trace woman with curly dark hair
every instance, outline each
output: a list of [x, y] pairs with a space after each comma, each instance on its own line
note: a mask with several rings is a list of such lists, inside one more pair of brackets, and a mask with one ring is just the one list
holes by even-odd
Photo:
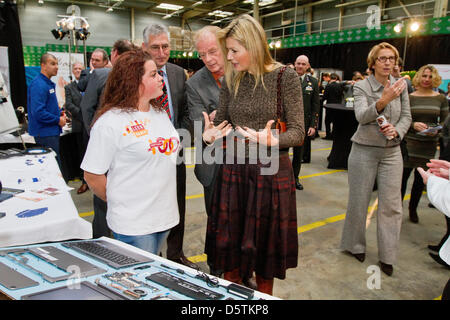
[[155, 99], [162, 95], [163, 84], [154, 62], [146, 52], [140, 50], [123, 53], [118, 59], [108, 77], [101, 106], [94, 120], [86, 153], [81, 166], [85, 173], [85, 178], [91, 190], [100, 198], [108, 203], [107, 222], [115, 238], [150, 252], [158, 253], [171, 228], [179, 223], [179, 217], [176, 193], [176, 161], [179, 148], [179, 136], [161, 105]]

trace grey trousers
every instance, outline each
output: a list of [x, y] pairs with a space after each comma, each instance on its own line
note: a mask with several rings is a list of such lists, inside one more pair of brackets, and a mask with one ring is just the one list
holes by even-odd
[[369, 204], [375, 181], [377, 178], [378, 192], [377, 235], [379, 261], [388, 264], [395, 264], [402, 221], [401, 183], [403, 168], [403, 162], [399, 146], [389, 148], [366, 146], [353, 143], [348, 162], [348, 172], [349, 196], [346, 217], [344, 225], [341, 243], [341, 248], [355, 254], [360, 253], [365, 253], [366, 247], [366, 220]]

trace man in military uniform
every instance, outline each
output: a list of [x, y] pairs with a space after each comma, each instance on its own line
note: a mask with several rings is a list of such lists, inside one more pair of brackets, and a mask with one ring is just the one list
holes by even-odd
[[293, 158], [292, 163], [297, 190], [303, 190], [303, 186], [299, 181], [299, 176], [302, 162], [307, 163], [311, 162], [311, 140], [315, 135], [317, 129], [320, 104], [319, 101], [319, 88], [317, 79], [306, 73], [310, 66], [308, 56], [300, 55], [295, 62], [295, 69], [297, 72], [301, 79], [304, 111], [304, 120], [305, 128], [307, 128], [307, 133], [302, 146], [294, 147], [293, 150]]

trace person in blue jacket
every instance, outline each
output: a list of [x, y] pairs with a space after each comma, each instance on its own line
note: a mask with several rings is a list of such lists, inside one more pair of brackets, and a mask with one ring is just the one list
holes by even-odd
[[66, 123], [66, 115], [59, 109], [55, 88], [55, 83], [50, 80], [51, 77], [56, 76], [58, 69], [58, 61], [55, 56], [47, 53], [41, 57], [40, 61], [41, 73], [33, 80], [28, 88], [27, 95], [28, 123], [29, 134], [34, 137], [36, 144], [46, 147], [52, 148], [56, 154], [58, 163], [60, 164], [59, 149], [59, 139], [62, 128]]

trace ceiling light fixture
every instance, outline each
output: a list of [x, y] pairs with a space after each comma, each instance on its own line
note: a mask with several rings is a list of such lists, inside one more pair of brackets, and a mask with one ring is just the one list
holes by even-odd
[[410, 29], [412, 32], [416, 32], [419, 29], [420, 25], [417, 21], [415, 21], [410, 24]]
[[[259, 7], [261, 7], [266, 6], [275, 2], [277, 1], [275, 0], [259, 0], [258, 3]], [[246, 0], [242, 3], [249, 4], [254, 4], [254, 0]]]
[[234, 15], [234, 13], [232, 12], [223, 11], [219, 10], [214, 10], [216, 11], [209, 12], [208, 15], [211, 16], [215, 16], [224, 18], [230, 16]]
[[397, 33], [400, 33], [402, 31], [403, 27], [403, 23], [398, 23], [394, 26], [393, 30]]
[[170, 10], [176, 11], [181, 9], [185, 7], [183, 6], [177, 5], [165, 3], [161, 3], [155, 8]]

